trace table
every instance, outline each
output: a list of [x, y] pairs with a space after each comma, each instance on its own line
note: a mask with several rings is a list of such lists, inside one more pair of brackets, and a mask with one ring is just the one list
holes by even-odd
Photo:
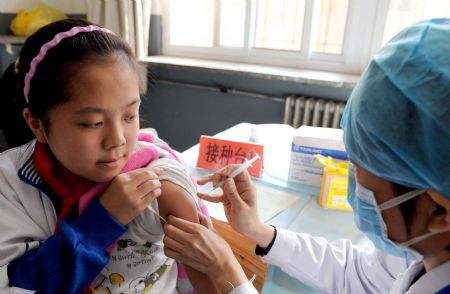
[[[258, 203], [265, 202], [266, 206], [276, 206], [281, 203], [280, 207], [285, 207], [280, 211], [273, 211], [268, 214], [264, 212], [264, 205], [259, 205], [258, 208], [263, 220], [267, 223], [294, 231], [322, 236], [330, 241], [340, 238], [346, 238], [362, 246], [371, 246], [369, 241], [360, 233], [354, 224], [352, 212], [327, 210], [320, 207], [317, 201], [319, 192], [318, 188], [290, 184], [287, 180], [291, 142], [292, 138], [290, 134], [294, 129], [286, 125], [257, 125], [246, 123], [241, 123], [213, 136], [222, 139], [256, 142], [264, 145], [265, 169], [261, 179], [254, 181], [258, 191]], [[319, 292], [290, 277], [278, 268], [270, 265], [265, 276], [260, 277], [260, 282], [263, 283], [262, 293], [266, 294], [273, 293], [319, 293]], [[196, 168], [199, 145], [195, 145], [182, 153], [182, 157], [195, 178], [212, 172]], [[212, 217], [220, 220], [224, 220], [222, 207], [212, 204], [206, 204]], [[220, 230], [229, 235], [232, 230], [219, 221]], [[230, 239], [232, 249], [240, 243]], [[239, 255], [244, 250], [253, 251], [254, 247], [249, 250], [241, 248], [237, 249]], [[246, 256], [240, 259], [250, 258], [253, 253], [248, 251]], [[228, 235], [228, 239], [241, 238], [241, 236]], [[246, 263], [247, 271], [250, 275], [252, 270]], [[260, 265], [255, 271], [261, 273]], [[250, 266], [256, 262], [250, 261]], [[200, 189], [207, 190], [206, 186]]]

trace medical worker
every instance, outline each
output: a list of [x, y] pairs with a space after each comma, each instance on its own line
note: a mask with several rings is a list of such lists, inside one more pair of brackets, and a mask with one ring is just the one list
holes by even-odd
[[[214, 174], [199, 180], [199, 184], [226, 179], [222, 189], [224, 194], [217, 198], [201, 194], [201, 198], [223, 203], [227, 218], [233, 229], [257, 242], [256, 254], [263, 256], [263, 260], [280, 268], [293, 277], [313, 287], [329, 293], [450, 293], [450, 19], [435, 19], [418, 23], [402, 31], [374, 56], [348, 100], [341, 123], [344, 130], [344, 142], [350, 158], [348, 200], [353, 209], [356, 226], [375, 244], [375, 249], [363, 250], [355, 246], [348, 240], [329, 242], [323, 238], [272, 227], [261, 222], [258, 216], [256, 190], [246, 172], [233, 179], [225, 178], [235, 167], [229, 166]], [[209, 274], [214, 280], [229, 282], [231, 293], [256, 293], [239, 267], [227, 245], [217, 235], [198, 224], [192, 224], [171, 216], [165, 228], [165, 254]]]

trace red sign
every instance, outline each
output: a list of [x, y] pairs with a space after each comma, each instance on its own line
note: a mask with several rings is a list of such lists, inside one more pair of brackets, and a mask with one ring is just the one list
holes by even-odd
[[260, 144], [255, 144], [251, 143], [219, 139], [208, 136], [201, 136], [199, 144], [199, 153], [197, 163], [197, 167], [213, 170], [219, 169], [230, 164], [242, 164], [246, 159], [250, 159], [254, 157], [256, 152], [261, 158], [261, 159], [255, 161], [248, 170], [250, 174], [255, 177], [260, 177], [261, 171], [263, 167], [263, 156], [264, 146]]

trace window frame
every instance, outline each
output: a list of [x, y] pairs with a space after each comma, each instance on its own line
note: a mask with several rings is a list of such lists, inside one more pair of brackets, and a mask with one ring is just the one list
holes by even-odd
[[[253, 64], [277, 66], [301, 69], [337, 72], [352, 74], [360, 74], [368, 63], [372, 55], [380, 48], [384, 30], [384, 26], [389, 6], [389, 0], [367, 1], [349, 0], [347, 16], [347, 22], [344, 34], [342, 55], [310, 52], [312, 25], [314, 13], [314, 0], [305, 0], [305, 18], [303, 27], [302, 50], [298, 52], [257, 48], [250, 47], [254, 43], [256, 14], [256, 0], [246, 0], [246, 7], [244, 37], [244, 44], [243, 48], [222, 47], [218, 46], [220, 39], [220, 7], [216, 4], [213, 47], [177, 46], [170, 44], [170, 1], [162, 1], [161, 11], [163, 28], [162, 39], [162, 55], [180, 57], [218, 60], [219, 61], [240, 62]], [[215, 1], [220, 4], [220, 0], [210, 0]]]

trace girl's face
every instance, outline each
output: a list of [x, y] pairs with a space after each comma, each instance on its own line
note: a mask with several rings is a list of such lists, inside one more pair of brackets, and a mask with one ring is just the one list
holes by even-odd
[[125, 62], [112, 57], [111, 62], [84, 65], [72, 79], [70, 86], [71, 97], [68, 102], [54, 108], [49, 114], [49, 126], [46, 132], [43, 131], [43, 139], [48, 145], [59, 162], [70, 171], [84, 178], [97, 182], [109, 181], [119, 174], [127, 161], [136, 143], [139, 129], [139, 108], [140, 104], [139, 79], [135, 70]]

